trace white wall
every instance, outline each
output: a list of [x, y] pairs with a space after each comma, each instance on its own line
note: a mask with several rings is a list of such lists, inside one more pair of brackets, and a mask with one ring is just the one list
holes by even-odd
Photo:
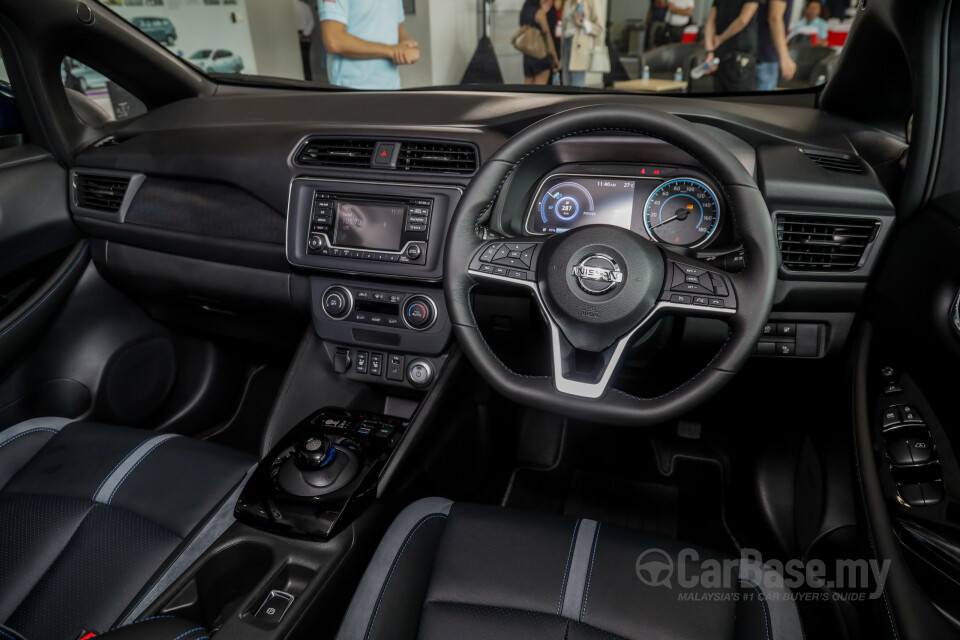
[[401, 84], [404, 88], [424, 86], [458, 85], [477, 46], [479, 29], [478, 17], [476, 12], [477, 0], [416, 0], [416, 13], [407, 15], [405, 21], [405, 28], [409, 36], [419, 43], [421, 50], [421, 58], [418, 64], [400, 67]]
[[187, 58], [198, 49], [213, 48], [227, 49], [244, 58], [244, 73], [303, 78], [293, 7], [290, 0], [226, 0], [229, 4], [207, 5], [205, 0], [162, 0], [163, 6], [145, 6], [149, 0], [142, 6], [118, 6], [113, 2], [104, 2], [126, 20], [138, 16], [165, 17], [170, 19], [177, 31], [178, 38], [171, 51]]

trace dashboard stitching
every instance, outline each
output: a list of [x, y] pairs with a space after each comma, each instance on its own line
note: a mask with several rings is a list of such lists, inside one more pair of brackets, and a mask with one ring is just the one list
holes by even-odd
[[[563, 134], [543, 143], [532, 149], [519, 158], [508, 170], [501, 180], [496, 191], [491, 199], [478, 214], [474, 227], [474, 233], [478, 234], [481, 220], [486, 213], [491, 210], [507, 180], [518, 167], [529, 157], [547, 146], [564, 139], [590, 133], [609, 131], [624, 132], [651, 137], [668, 143], [682, 150], [699, 162], [704, 170], [715, 180], [726, 197], [727, 204], [729, 208], [736, 235], [740, 237], [740, 230], [735, 211], [733, 209], [732, 199], [726, 185], [715, 173], [712, 168], [693, 152], [678, 144], [651, 133], [637, 129], [610, 127], [602, 127], [590, 129], [583, 129]], [[747, 251], [744, 247], [744, 256]]]
[[509, 367], [499, 358], [485, 339], [479, 327], [474, 313], [471, 296], [473, 290], [478, 285], [475, 282], [467, 291], [467, 302], [473, 323], [473, 327], [490, 354], [503, 369], [510, 374], [519, 377], [529, 379], [549, 379], [551, 376], [532, 376], [518, 373], [514, 371]]

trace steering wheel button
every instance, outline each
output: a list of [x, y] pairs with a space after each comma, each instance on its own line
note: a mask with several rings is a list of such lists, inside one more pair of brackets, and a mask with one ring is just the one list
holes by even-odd
[[515, 270], [511, 270], [508, 275], [512, 278], [522, 280], [526, 280], [526, 275], [524, 271]]
[[709, 306], [713, 307], [724, 308], [725, 304], [723, 300], [718, 298], [709, 298]]
[[483, 264], [479, 267], [479, 271], [483, 273], [493, 273], [495, 269], [495, 267], [491, 265], [487, 264]]
[[494, 258], [500, 246], [498, 243], [494, 243], [487, 246], [481, 255], [480, 260], [482, 262], [491, 262]]
[[510, 251], [505, 244], [504, 246], [500, 247], [496, 253], [494, 257], [494, 261], [509, 257]]
[[534, 246], [526, 249], [521, 253], [520, 258], [523, 262], [525, 266], [530, 267], [532, 263], [533, 256], [534, 250]]
[[499, 275], [503, 276], [507, 275], [508, 270], [504, 267], [497, 266], [496, 268], [495, 266], [493, 271], [494, 275]]
[[678, 265], [685, 275], [700, 276], [706, 273], [705, 270], [695, 267], [687, 265]]
[[700, 284], [700, 279], [698, 276], [690, 275], [686, 275], [685, 278], [685, 282], [692, 283]]
[[685, 292], [693, 294], [702, 293], [706, 293], [713, 294], [713, 291], [707, 289], [699, 284], [687, 283], [683, 283], [679, 286], [674, 288], [674, 290], [679, 291]]
[[708, 306], [709, 302], [708, 298], [704, 296], [693, 296], [693, 305]]
[[508, 256], [510, 258], [518, 259], [522, 257], [522, 252], [517, 250], [510, 250]]
[[674, 294], [670, 298], [670, 302], [680, 304], [688, 305], [692, 303], [692, 299], [690, 295]]

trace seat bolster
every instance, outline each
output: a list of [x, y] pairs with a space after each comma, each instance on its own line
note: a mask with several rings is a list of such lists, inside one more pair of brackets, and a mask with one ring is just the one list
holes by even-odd
[[796, 602], [790, 589], [786, 586], [782, 575], [757, 561], [741, 557], [739, 570], [741, 600], [737, 610], [738, 619], [742, 609], [747, 609], [746, 617], [751, 617], [759, 623], [756, 612], [759, 611], [763, 619], [763, 625], [769, 633], [756, 632], [752, 635], [741, 635], [741, 625], [737, 622], [737, 639], [755, 637], [771, 640], [803, 640], [805, 635]]
[[0, 489], [2, 489], [13, 476], [29, 462], [44, 445], [66, 425], [70, 423], [71, 419], [55, 417], [46, 417], [29, 420], [0, 431]]
[[435, 552], [443, 532], [446, 520], [453, 503], [443, 498], [426, 498], [413, 503], [400, 513], [389, 528], [365, 571], [337, 635], [338, 640], [372, 640], [376, 638], [397, 638], [416, 637], [421, 609], [429, 581]]

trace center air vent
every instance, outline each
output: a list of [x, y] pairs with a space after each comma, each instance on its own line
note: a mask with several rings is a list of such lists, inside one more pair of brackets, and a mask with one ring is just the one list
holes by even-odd
[[867, 250], [875, 239], [880, 228], [880, 221], [873, 218], [788, 213], [777, 215], [777, 237], [783, 259], [783, 266], [792, 271], [817, 272], [853, 272], [861, 267]]
[[75, 204], [81, 208], [107, 212], [119, 212], [131, 179], [130, 177], [119, 177], [82, 173], [74, 173], [74, 194]]
[[861, 163], [853, 156], [845, 154], [821, 150], [799, 149], [803, 154], [822, 168], [830, 171], [843, 173], [860, 174], [864, 173], [864, 169]]
[[478, 169], [476, 149], [472, 145], [423, 142], [407, 142], [402, 144], [397, 164], [398, 169], [408, 171], [430, 173], [441, 173], [465, 175], [471, 175]]
[[370, 168], [374, 153], [376, 142], [372, 140], [340, 139], [334, 138], [313, 138], [306, 142], [296, 156], [296, 163], [305, 166], [355, 168]]
[[[396, 141], [369, 139], [322, 138], [309, 138], [296, 153], [295, 163], [302, 166], [371, 169], [386, 171], [459, 175], [473, 175], [479, 167], [477, 150], [472, 144], [438, 141]], [[395, 166], [373, 166], [374, 155], [380, 144], [399, 145]]]

